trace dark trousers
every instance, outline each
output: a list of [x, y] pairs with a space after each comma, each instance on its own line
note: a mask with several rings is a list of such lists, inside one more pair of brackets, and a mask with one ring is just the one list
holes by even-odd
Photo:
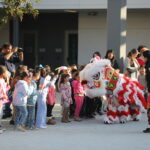
[[70, 117], [73, 117], [75, 112], [75, 104], [74, 95], [72, 98], [73, 103], [70, 105], [70, 112], [69, 110], [70, 114], [69, 113]]
[[94, 100], [88, 97], [85, 97], [86, 105], [86, 107], [85, 112], [87, 117], [91, 117], [94, 112]]
[[54, 106], [56, 104], [52, 105], [47, 104], [47, 117], [52, 117], [52, 111], [54, 107]]
[[101, 111], [102, 106], [102, 102], [100, 97], [96, 97], [95, 99], [94, 97], [94, 107], [93, 105], [94, 112], [100, 113]]
[[80, 116], [83, 117], [90, 117], [91, 118], [92, 117], [95, 110], [95, 108], [94, 99], [92, 99], [86, 96], [84, 99], [84, 101], [81, 112], [80, 111]]

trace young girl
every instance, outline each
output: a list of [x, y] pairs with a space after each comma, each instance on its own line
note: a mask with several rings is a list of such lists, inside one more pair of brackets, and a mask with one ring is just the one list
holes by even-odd
[[37, 110], [36, 123], [36, 127], [39, 128], [47, 128], [46, 124], [46, 120], [47, 108], [46, 103], [48, 92], [48, 87], [54, 85], [56, 81], [57, 77], [56, 75], [52, 81], [48, 81], [46, 78], [47, 73], [45, 68], [44, 67], [41, 71], [41, 77], [39, 85], [39, 91], [37, 103]]
[[33, 76], [31, 82], [29, 86], [29, 89], [31, 93], [30, 97], [28, 98], [27, 105], [27, 109], [28, 113], [26, 123], [26, 127], [30, 129], [34, 129], [35, 123], [35, 107], [37, 99], [38, 92], [37, 91], [37, 81], [39, 80], [40, 76], [40, 72], [37, 72], [33, 71]]
[[[10, 86], [12, 94], [13, 93], [15, 88], [15, 84], [19, 81], [17, 80], [21, 80], [21, 76], [22, 72], [28, 72], [27, 66], [21, 65], [20, 64], [17, 68], [15, 73], [11, 81], [10, 82]], [[10, 124], [13, 125], [14, 125], [16, 114], [16, 110], [14, 105], [12, 105], [13, 109], [12, 118], [10, 121]]]
[[75, 79], [72, 83], [72, 85], [74, 93], [74, 97], [76, 106], [75, 111], [74, 117], [75, 121], [81, 121], [81, 118], [79, 117], [81, 109], [82, 109], [82, 107], [84, 100], [84, 89], [83, 85], [82, 85], [80, 80], [79, 73], [76, 73], [75, 78]]
[[139, 70], [138, 81], [143, 87], [144, 85], [144, 91], [145, 97], [146, 99], [147, 91], [147, 85], [146, 80], [145, 67], [144, 66], [140, 66]]
[[[56, 95], [55, 90], [56, 90], [55, 85], [53, 85], [48, 88], [47, 105], [47, 117], [48, 119], [47, 124], [50, 125], [54, 125], [57, 123], [52, 119], [54, 118], [52, 114], [52, 111], [54, 107], [55, 103], [55, 99]], [[52, 73], [50, 74], [51, 78], [51, 82], [52, 81], [54, 77], [54, 73]]]
[[101, 55], [98, 51], [93, 53], [93, 57], [90, 61], [90, 63], [92, 63], [101, 59]]
[[20, 130], [18, 131], [22, 131], [24, 132], [25, 130], [24, 125], [26, 120], [27, 114], [27, 99], [29, 95], [30, 97], [30, 92], [28, 84], [29, 86], [30, 82], [30, 77], [28, 73], [29, 72], [22, 72], [20, 76], [20, 80], [18, 80], [18, 81], [15, 85], [15, 89], [13, 95], [13, 105], [15, 106], [16, 112], [15, 123], [16, 129]]
[[3, 104], [7, 101], [8, 101], [7, 91], [8, 87], [7, 89], [8, 86], [5, 81], [4, 78], [7, 78], [7, 70], [4, 66], [0, 66], [0, 133], [3, 133], [3, 129], [1, 127], [1, 119], [3, 115]]
[[70, 104], [72, 104], [71, 91], [71, 87], [69, 81], [69, 76], [70, 78], [69, 74], [62, 74], [60, 83], [61, 99], [61, 104], [63, 108], [62, 119], [60, 120], [64, 123], [66, 123], [70, 122], [69, 117], [69, 112]]

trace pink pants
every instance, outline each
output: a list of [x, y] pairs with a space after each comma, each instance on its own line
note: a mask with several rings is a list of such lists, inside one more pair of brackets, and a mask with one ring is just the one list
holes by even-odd
[[84, 97], [78, 96], [76, 96], [74, 97], [76, 106], [75, 110], [74, 117], [79, 117], [81, 109], [82, 109], [83, 101], [84, 101]]

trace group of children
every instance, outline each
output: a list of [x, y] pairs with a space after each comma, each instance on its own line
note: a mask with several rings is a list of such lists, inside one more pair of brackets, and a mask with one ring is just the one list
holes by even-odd
[[[101, 109], [102, 103], [99, 97], [92, 99], [86, 96], [85, 90], [86, 88], [84, 83], [80, 81], [79, 71], [85, 67], [81, 66], [78, 70], [76, 64], [69, 67], [62, 67], [58, 68], [59, 72], [55, 75], [47, 64], [45, 67], [39, 67], [35, 69], [28, 69], [27, 66], [19, 65], [14, 75], [12, 76], [5, 67], [1, 65], [0, 68], [0, 133], [2, 133], [5, 129], [1, 127], [1, 119], [3, 115], [3, 106], [7, 103], [12, 100], [12, 119], [10, 123], [15, 125], [15, 129], [21, 131], [25, 131], [28, 129], [43, 128], [47, 128], [47, 124], [55, 125], [56, 123], [52, 114], [52, 111], [55, 105], [56, 89], [61, 93], [61, 97], [62, 115], [61, 122], [66, 123], [70, 123], [70, 117], [74, 117], [74, 121], [82, 121], [81, 116], [84, 116], [88, 118], [93, 118], [96, 112], [101, 113]], [[145, 84], [145, 71], [144, 67], [140, 67], [139, 71], [140, 73], [138, 80], [142, 85]], [[101, 59], [101, 56], [96, 53], [93, 57], [91, 62]], [[9, 91], [9, 96], [7, 95]]]
[[[80, 114], [84, 101], [84, 97], [85, 91], [84, 87], [81, 83], [78, 71], [76, 65], [71, 66], [73, 67], [63, 69], [59, 69], [59, 74], [57, 75], [51, 72], [50, 66], [46, 66], [42, 68], [30, 69], [23, 65], [19, 65], [14, 75], [12, 77], [6, 68], [6, 67], [1, 65], [0, 68], [0, 122], [3, 115], [3, 107], [6, 103], [11, 101], [12, 111], [12, 118], [9, 124], [14, 124], [16, 130], [25, 131], [28, 129], [43, 128], [47, 128], [47, 124], [55, 125], [56, 123], [52, 114], [52, 111], [55, 104], [56, 92], [56, 84], [58, 90], [61, 94], [62, 116], [61, 120], [64, 124], [70, 122], [69, 117], [74, 116], [74, 121], [81, 121]], [[1, 127], [0, 132], [1, 134], [5, 129]]]
[[[55, 104], [54, 98], [52, 103], [48, 95], [52, 90], [54, 87], [57, 77], [57, 75], [52, 77], [51, 75], [50, 77], [50, 72], [45, 68], [33, 70], [29, 69], [29, 71], [26, 66], [20, 65], [16, 71], [16, 72], [12, 78], [5, 66], [0, 66], [0, 122], [2, 117], [4, 104], [7, 103], [12, 97], [12, 102], [13, 112], [12, 119], [9, 123], [14, 124], [16, 129], [21, 131], [25, 131], [27, 129], [42, 128], [46, 128], [46, 124], [47, 108], [48, 106], [48, 113], [50, 113], [49, 117], [51, 117], [51, 111], [52, 111], [50, 107]], [[4, 130], [1, 126], [0, 130], [1, 134]], [[7, 95], [10, 90], [12, 94], [9, 95], [9, 98]], [[54, 89], [52, 94], [56, 94]], [[51, 122], [54, 123], [56, 122]]]

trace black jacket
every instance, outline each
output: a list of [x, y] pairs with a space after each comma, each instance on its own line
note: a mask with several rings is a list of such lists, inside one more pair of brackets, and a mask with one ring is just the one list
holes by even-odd
[[146, 71], [146, 78], [148, 91], [150, 94], [150, 61], [148, 62], [147, 62], [145, 67]]

